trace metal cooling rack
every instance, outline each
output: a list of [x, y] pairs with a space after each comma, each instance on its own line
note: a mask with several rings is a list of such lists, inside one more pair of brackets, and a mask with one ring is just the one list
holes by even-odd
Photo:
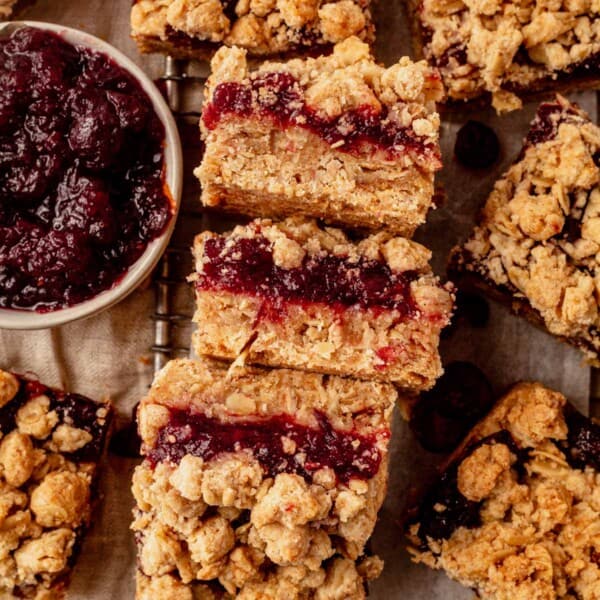
[[[152, 347], [154, 372], [158, 371], [172, 358], [189, 354], [190, 349], [189, 345], [191, 322], [193, 307], [179, 306], [177, 296], [187, 296], [178, 292], [187, 285], [185, 278], [191, 270], [191, 260], [190, 247], [193, 234], [200, 231], [203, 217], [197, 197], [197, 190], [192, 190], [188, 180], [194, 165], [188, 165], [184, 147], [184, 182], [181, 205], [175, 230], [170, 243], [158, 266], [154, 280], [155, 288], [155, 311], [151, 317], [154, 323], [154, 343]], [[167, 101], [178, 125], [180, 132], [184, 138], [182, 129], [192, 127], [196, 128], [196, 136], [199, 140], [197, 129], [200, 112], [182, 110], [186, 86], [203, 85], [205, 77], [187, 74], [188, 63], [166, 57], [164, 73], [160, 79], [163, 84]], [[182, 220], [192, 225], [191, 233], [187, 236], [179, 227]], [[193, 225], [197, 220], [199, 227], [194, 230]]]

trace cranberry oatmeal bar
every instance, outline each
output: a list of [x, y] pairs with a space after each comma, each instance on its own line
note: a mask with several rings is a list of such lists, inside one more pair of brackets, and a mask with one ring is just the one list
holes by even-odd
[[358, 242], [352, 242], [338, 229], [320, 227], [314, 219], [290, 218], [282, 222], [259, 219], [223, 235], [205, 232], [196, 237], [194, 248], [196, 272], [190, 279], [194, 284], [197, 306], [194, 345], [197, 354], [232, 360], [243, 354], [245, 362], [301, 369], [394, 382], [403, 388], [418, 391], [430, 388], [442, 371], [438, 350], [440, 331], [449, 321], [453, 305], [452, 286], [441, 286], [429, 267], [430, 251], [417, 243], [385, 233], [374, 234]]
[[364, 582], [379, 575], [382, 565], [378, 558], [364, 556], [364, 547], [372, 532], [386, 489], [390, 419], [397, 393], [392, 385], [294, 371], [225, 366], [215, 361], [174, 360], [158, 373], [147, 397], [140, 403], [138, 418], [144, 461], [134, 472], [133, 491], [136, 503], [134, 526], [138, 548], [137, 598], [141, 600], [234, 597], [244, 600], [286, 599], [349, 600], [365, 598]]
[[253, 216], [282, 217], [300, 214], [355, 228], [388, 229], [409, 237], [424, 220], [432, 202], [434, 172], [441, 167], [438, 138], [439, 116], [435, 111], [435, 101], [442, 98], [442, 86], [438, 73], [423, 62], [414, 63], [405, 57], [387, 70], [375, 63], [367, 45], [353, 37], [335, 46], [332, 55], [315, 59], [295, 59], [284, 63], [266, 62], [253, 71], [249, 71], [245, 51], [239, 48], [223, 48], [214, 56], [200, 126], [206, 147], [202, 164], [196, 171], [202, 186], [202, 202], [206, 206]]
[[519, 108], [521, 103], [517, 95], [552, 89], [589, 85], [600, 80], [600, 5], [589, 0], [557, 0], [550, 2], [543, 0], [410, 0], [413, 9], [417, 40], [425, 57], [440, 70], [450, 100], [466, 100], [490, 94], [495, 107], [501, 111]]
[[413, 559], [434, 568], [445, 570], [449, 576], [474, 589], [483, 600], [517, 600], [544, 599], [597, 600], [600, 596], [600, 426], [583, 416], [567, 403], [564, 396], [537, 383], [521, 383], [512, 388], [499, 402], [489, 415], [472, 431], [439, 480], [425, 497], [410, 531]]
[[51, 600], [63, 598], [76, 554], [90, 520], [92, 503], [96, 492], [97, 467], [105, 446], [111, 414], [110, 404], [97, 403], [81, 396], [46, 387], [37, 381], [0, 370], [0, 598], [34, 598], [38, 600]]
[[479, 222], [469, 240], [462, 246], [454, 249], [450, 262], [450, 277], [460, 285], [479, 287], [555, 335], [581, 349], [589, 361], [597, 364], [600, 345], [598, 300], [600, 291], [600, 170], [600, 130], [584, 112], [558, 96], [554, 101], [542, 104], [528, 134], [520, 157], [496, 184], [485, 205]]
[[135, 0], [131, 14], [132, 36], [142, 52], [164, 52], [179, 58], [209, 59], [219, 47], [236, 45], [247, 50], [250, 55], [259, 57], [308, 53], [323, 53], [331, 50], [332, 45], [354, 35], [369, 43], [374, 40], [374, 31], [370, 10], [370, 0], [191, 0]]

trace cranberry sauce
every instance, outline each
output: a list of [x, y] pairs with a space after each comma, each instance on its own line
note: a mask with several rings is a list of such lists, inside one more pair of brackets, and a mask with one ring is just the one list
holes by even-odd
[[86, 431], [92, 435], [92, 440], [82, 448], [68, 455], [70, 459], [78, 461], [97, 461], [101, 456], [112, 415], [109, 405], [95, 402], [83, 396], [48, 387], [38, 381], [14, 374], [18, 378], [20, 385], [19, 390], [15, 398], [0, 409], [0, 433], [5, 435], [16, 427], [16, 416], [19, 409], [31, 399], [37, 396], [44, 395], [50, 400], [49, 411], [55, 411], [59, 417], [56, 426], [64, 424]]
[[273, 72], [253, 76], [248, 83], [226, 82], [216, 85], [211, 102], [204, 108], [202, 119], [206, 127], [212, 131], [224, 117], [231, 115], [247, 118], [253, 116], [270, 119], [280, 128], [295, 126], [304, 128], [319, 136], [330, 145], [336, 145], [337, 150], [353, 154], [370, 153], [374, 147], [384, 150], [389, 158], [406, 153], [423, 155], [439, 164], [440, 158], [436, 145], [417, 135], [412, 128], [399, 125], [385, 104], [378, 110], [369, 105], [363, 105], [333, 117], [324, 117], [305, 103], [303, 90], [295, 77], [287, 72]]
[[219, 290], [254, 295], [265, 299], [273, 310], [267, 309], [263, 317], [277, 320], [288, 302], [299, 304], [325, 303], [337, 310], [353, 306], [364, 308], [392, 309], [400, 312], [401, 317], [416, 316], [417, 309], [410, 291], [410, 282], [416, 278], [416, 272], [395, 273], [383, 262], [362, 257], [355, 263], [346, 257], [324, 254], [305, 256], [301, 267], [286, 269], [275, 265], [270, 242], [259, 234], [251, 238], [238, 239], [232, 244], [225, 238], [220, 237], [208, 239], [204, 246], [205, 262], [196, 284], [198, 289]]
[[149, 98], [135, 79], [105, 55], [69, 44], [57, 35], [37, 29], [25, 27], [17, 30], [9, 38], [0, 40], [0, 306], [47, 311], [79, 303], [111, 287], [143, 253], [149, 242], [163, 232], [172, 215], [172, 208], [164, 180], [163, 148], [165, 132]]
[[[371, 479], [378, 471], [382, 457], [377, 444], [377, 436], [389, 437], [389, 430], [366, 436], [353, 431], [337, 431], [323, 413], [315, 412], [317, 424], [314, 428], [298, 423], [291, 415], [281, 414], [262, 419], [226, 422], [201, 414], [193, 414], [186, 411], [172, 409], [169, 423], [161, 429], [155, 446], [147, 457], [155, 466], [158, 462], [167, 460], [178, 463], [184, 455], [189, 454], [211, 461], [224, 453], [249, 450], [270, 478], [282, 472], [298, 474], [309, 481], [316, 470], [327, 467], [333, 469], [339, 481], [347, 484], [352, 478]], [[282, 438], [293, 441], [294, 450], [287, 453]]]

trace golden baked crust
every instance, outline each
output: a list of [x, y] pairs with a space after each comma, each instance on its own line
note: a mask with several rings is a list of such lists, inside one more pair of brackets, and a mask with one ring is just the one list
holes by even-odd
[[[451, 289], [440, 285], [429, 266], [430, 252], [419, 244], [385, 233], [374, 234], [352, 243], [341, 230], [321, 227], [313, 220], [294, 217], [275, 223], [267, 219], [258, 219], [221, 236], [206, 231], [195, 238], [194, 250], [196, 273], [189, 278], [195, 283], [197, 309], [194, 317], [197, 327], [194, 337], [194, 347], [197, 354], [232, 360], [243, 354], [244, 362], [301, 369], [392, 382], [407, 390], [418, 391], [430, 388], [442, 371], [438, 350], [440, 330], [448, 323], [453, 303]], [[205, 252], [205, 243], [209, 240], [225, 243], [221, 254], [237, 266], [244, 263], [244, 257], [237, 258], [236, 248], [246, 240], [266, 243], [275, 267], [282, 270], [281, 278], [299, 269], [306, 261], [345, 257], [358, 268], [360, 261], [376, 261], [390, 270], [385, 285], [391, 288], [397, 278], [407, 277], [407, 300], [399, 308], [386, 308], [384, 303], [366, 309], [357, 303], [342, 308], [328, 305], [326, 301], [308, 303], [304, 300], [283, 302], [256, 294], [221, 287], [222, 281], [212, 282], [204, 269], [212, 262]], [[300, 297], [308, 299], [310, 290], [303, 290]], [[263, 282], [259, 273], [254, 281]], [[228, 278], [229, 269], [222, 277]]]
[[[431, 205], [434, 172], [441, 166], [439, 155], [439, 116], [435, 111], [435, 102], [441, 98], [442, 90], [438, 74], [423, 62], [414, 63], [405, 57], [387, 70], [375, 63], [366, 44], [353, 37], [335, 46], [333, 55], [305, 60], [296, 59], [283, 63], [267, 62], [251, 72], [244, 51], [238, 48], [222, 48], [212, 60], [201, 127], [206, 147], [202, 163], [196, 171], [202, 186], [202, 201], [205, 206], [255, 216], [282, 217], [301, 214], [356, 228], [388, 229], [409, 237], [423, 221]], [[273, 81], [291, 80], [289, 93], [295, 97], [285, 109], [296, 115], [283, 127], [265, 113], [262, 103], [273, 97]], [[239, 85], [253, 97], [245, 114], [218, 113], [221, 91], [232, 85]], [[361, 125], [353, 125], [352, 119], [364, 114], [383, 131], [393, 128], [399, 132], [390, 139], [379, 133], [377, 138], [353, 147], [352, 138]], [[336, 123], [334, 143], [315, 127], [311, 128], [308, 113], [328, 124]]]
[[[334, 600], [365, 598], [364, 580], [378, 576], [382, 566], [379, 559], [363, 557], [365, 544], [375, 526], [376, 514], [384, 498], [387, 479], [387, 450], [391, 415], [396, 394], [392, 386], [283, 370], [266, 371], [259, 369], [228, 367], [211, 361], [176, 360], [171, 362], [158, 374], [148, 395], [140, 404], [138, 419], [146, 459], [134, 472], [133, 491], [136, 502], [134, 529], [138, 546], [138, 574], [137, 597], [141, 600], [156, 598], [159, 591], [193, 599], [209, 593], [204, 584], [231, 597], [247, 599], [284, 598]], [[337, 431], [354, 431], [356, 435], [373, 435], [382, 460], [372, 479], [352, 478], [344, 484], [330, 467], [321, 467], [309, 479], [290, 471], [269, 476], [257, 457], [249, 449], [219, 454], [206, 460], [195, 454], [185, 454], [178, 462], [167, 458], [154, 462], [159, 432], [170, 421], [169, 407], [187, 410], [190, 415], [207, 415], [223, 423], [247, 423], [251, 419], [287, 416], [308, 426], [321, 411]], [[298, 459], [292, 438], [281, 441], [292, 461]]]
[[489, 93], [496, 108], [501, 112], [520, 108], [521, 102], [512, 92], [517, 94], [560, 87], [571, 79], [582, 82], [590, 78], [598, 79], [598, 54], [600, 50], [600, 6], [592, 0], [558, 0], [554, 2], [539, 0], [413, 0], [425, 56], [440, 69], [450, 99], [465, 100]]
[[91, 505], [98, 461], [105, 442], [110, 418], [110, 405], [96, 404], [82, 397], [47, 388], [36, 381], [27, 380], [0, 369], [0, 598], [62, 599], [67, 585], [69, 572], [74, 560], [74, 551], [90, 521]]
[[[537, 383], [521, 383], [512, 388], [499, 402], [489, 415], [471, 433], [445, 471], [445, 483], [426, 498], [417, 521], [410, 526], [411, 551], [414, 560], [445, 571], [466, 586], [474, 588], [483, 600], [575, 599], [596, 600], [600, 592], [599, 530], [600, 512], [600, 429], [568, 406], [564, 396]], [[455, 510], [451, 518], [457, 519], [456, 507], [460, 504], [477, 516], [466, 527], [455, 523], [442, 538], [432, 535], [431, 515]], [[452, 506], [446, 501], [452, 493]]]
[[335, 0], [327, 2], [320, 0], [236, 0], [226, 7], [220, 0], [137, 0], [132, 7], [131, 24], [132, 36], [142, 52], [162, 51], [175, 54], [183, 58], [209, 59], [221, 45], [242, 47], [254, 56], [267, 56], [286, 55], [330, 48], [334, 44], [354, 35], [367, 42], [372, 42], [374, 38], [374, 29], [369, 8], [370, 0]]
[[587, 115], [560, 96], [554, 102], [542, 104], [519, 159], [496, 184], [483, 210], [480, 221], [470, 238], [462, 247], [454, 249], [450, 267], [456, 277], [473, 276], [515, 305], [517, 310], [529, 311], [550, 332], [581, 348], [588, 360], [597, 362], [600, 348], [598, 298], [599, 267], [597, 258], [600, 247], [600, 170], [597, 165], [600, 142], [600, 129], [590, 121]]
[[13, 12], [15, 6], [20, 0], [0, 0], [0, 21], [10, 18]]

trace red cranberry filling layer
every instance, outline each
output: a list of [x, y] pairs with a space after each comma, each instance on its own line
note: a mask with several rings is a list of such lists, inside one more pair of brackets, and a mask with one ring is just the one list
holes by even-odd
[[[297, 422], [292, 416], [284, 414], [250, 421], [226, 422], [200, 414], [192, 414], [185, 411], [172, 409], [170, 416], [170, 421], [159, 433], [155, 447], [148, 455], [149, 460], [155, 465], [159, 462], [167, 460], [177, 463], [187, 454], [198, 456], [209, 462], [224, 453], [250, 450], [270, 478], [282, 472], [297, 474], [309, 480], [315, 471], [327, 467], [333, 469], [339, 481], [347, 484], [352, 478], [371, 479], [378, 472], [382, 457], [377, 444], [377, 434], [362, 435], [354, 431], [341, 431], [334, 429], [325, 415], [315, 411], [316, 427], [308, 427]], [[284, 451], [283, 437], [293, 441], [295, 446], [294, 454]], [[389, 436], [388, 430], [378, 435]]]
[[[77, 461], [98, 461], [102, 453], [110, 419], [107, 405], [97, 403], [83, 396], [48, 387], [38, 381], [30, 379], [14, 374], [18, 378], [20, 385], [19, 390], [15, 398], [7, 404], [0, 408], [0, 433], [5, 435], [16, 428], [16, 416], [19, 409], [31, 399], [41, 395], [46, 396], [49, 400], [49, 411], [55, 411], [59, 418], [55, 428], [62, 424], [66, 424], [72, 427], [84, 430], [91, 434], [92, 440], [80, 449], [69, 454], [70, 458]], [[98, 410], [105, 410], [105, 417], [99, 418]]]
[[337, 150], [355, 154], [372, 151], [374, 147], [385, 151], [390, 158], [406, 153], [435, 161], [438, 165], [440, 158], [436, 146], [423, 137], [416, 134], [412, 128], [403, 126], [395, 119], [393, 113], [384, 105], [378, 110], [369, 105], [360, 106], [334, 117], [324, 117], [305, 103], [302, 87], [294, 76], [285, 72], [274, 72], [253, 76], [249, 83], [227, 82], [216, 85], [211, 102], [203, 109], [203, 122], [208, 129], [213, 130], [224, 117], [231, 115], [247, 118], [255, 115], [272, 119], [279, 128], [295, 126], [304, 128], [319, 136], [330, 145], [336, 145]]
[[[284, 308], [286, 301], [300, 304], [325, 303], [336, 309], [358, 305], [362, 308], [379, 308], [399, 311], [402, 317], [414, 316], [417, 310], [410, 288], [410, 282], [416, 278], [416, 272], [393, 273], [386, 263], [361, 257], [355, 262], [346, 257], [324, 254], [304, 257], [301, 267], [287, 269], [277, 266], [274, 261], [270, 242], [260, 234], [254, 237], [238, 239], [233, 243], [222, 237], [207, 239], [204, 249], [205, 261], [196, 285], [198, 289], [219, 290], [254, 295], [266, 299], [277, 309]], [[280, 314], [276, 309], [263, 316], [276, 318]]]
[[111, 287], [143, 253], [149, 242], [163, 232], [172, 215], [171, 202], [166, 192], [163, 169], [164, 129], [148, 97], [135, 79], [105, 55], [69, 44], [54, 34], [33, 28], [22, 28], [0, 42], [0, 307], [51, 310], [81, 302]]

